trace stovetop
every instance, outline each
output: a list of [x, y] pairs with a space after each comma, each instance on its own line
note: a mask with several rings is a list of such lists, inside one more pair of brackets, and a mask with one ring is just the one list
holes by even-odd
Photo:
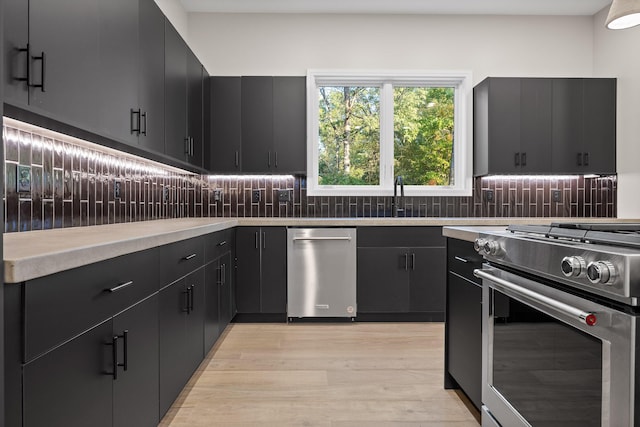
[[632, 223], [625, 224], [613, 223], [553, 223], [549, 226], [527, 225], [512, 225], [508, 227], [508, 230], [514, 233], [528, 233], [551, 238], [571, 240], [586, 243], [601, 244], [615, 246], [620, 246], [636, 248], [640, 248], [640, 224]]
[[513, 225], [508, 227], [507, 231], [482, 233], [476, 243], [476, 249], [490, 262], [503, 265], [590, 293], [595, 294], [634, 306], [640, 306], [640, 224], [609, 224], [557, 223], [549, 226], [527, 225]]

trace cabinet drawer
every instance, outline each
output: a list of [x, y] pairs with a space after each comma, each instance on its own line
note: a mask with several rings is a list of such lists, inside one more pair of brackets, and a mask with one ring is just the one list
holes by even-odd
[[226, 230], [219, 231], [205, 236], [205, 263], [208, 263], [214, 260], [224, 253], [233, 249], [235, 238], [235, 229], [231, 228]]
[[180, 241], [160, 247], [160, 267], [162, 286], [169, 284], [193, 271], [203, 265], [205, 260], [205, 236]]
[[473, 274], [473, 270], [481, 267], [483, 261], [483, 257], [475, 251], [474, 247], [472, 242], [449, 238], [447, 241], [447, 266], [448, 270], [476, 283], [481, 283], [480, 279], [476, 278]]
[[394, 226], [389, 226], [385, 227], [357, 227], [357, 237], [358, 247], [444, 247], [446, 243], [446, 238], [442, 236], [442, 228], [434, 226], [416, 227]]
[[29, 281], [25, 283], [25, 361], [29, 360], [64, 341], [81, 333], [157, 291], [159, 286], [157, 249], [151, 249], [100, 262]]

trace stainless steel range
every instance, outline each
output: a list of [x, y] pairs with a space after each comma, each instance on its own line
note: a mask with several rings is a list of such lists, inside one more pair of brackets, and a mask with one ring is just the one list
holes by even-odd
[[636, 347], [639, 343], [636, 320], [640, 314], [640, 224], [561, 223], [548, 226], [510, 226], [506, 231], [481, 234], [475, 243], [476, 250], [488, 260], [481, 270], [475, 270], [475, 275], [483, 280], [483, 426], [606, 426], [615, 427], [640, 425], [640, 404], [636, 405], [636, 385], [640, 383]]

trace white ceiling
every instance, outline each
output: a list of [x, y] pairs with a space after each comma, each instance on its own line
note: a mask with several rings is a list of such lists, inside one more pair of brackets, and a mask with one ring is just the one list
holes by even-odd
[[609, 0], [180, 0], [187, 12], [251, 13], [343, 13], [408, 14], [468, 14], [491, 15], [593, 15], [612, 2]]

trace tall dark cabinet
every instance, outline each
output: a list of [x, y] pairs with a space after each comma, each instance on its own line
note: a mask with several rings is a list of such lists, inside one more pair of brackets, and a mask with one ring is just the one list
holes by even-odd
[[242, 158], [243, 172], [255, 173], [260, 172], [268, 172], [275, 165], [276, 155], [273, 145], [273, 77], [267, 76], [243, 76], [242, 80], [241, 103], [242, 143]]
[[165, 153], [174, 158], [186, 160], [190, 143], [187, 139], [187, 115], [186, 111], [187, 101], [187, 89], [186, 85], [187, 67], [187, 46], [176, 30], [169, 22], [165, 20], [165, 104], [164, 121]]
[[[1, 287], [0, 292], [0, 421], [4, 422], [5, 418], [5, 387], [4, 354], [5, 350], [4, 329], [4, 279], [0, 283]], [[3, 124], [4, 84], [0, 84], [0, 126], [4, 125]], [[4, 61], [5, 55], [0, 53], [0, 82], [5, 82], [4, 78], [5, 66]], [[4, 19], [0, 19], [0, 46], [5, 47], [3, 36], [5, 28]], [[4, 162], [0, 162], [0, 188], [4, 188]], [[3, 259], [3, 228], [0, 232], [0, 259]], [[0, 0], [0, 16], [4, 17], [5, 0]], [[0, 209], [0, 224], [5, 224], [4, 212]], [[0, 277], [4, 278], [4, 262], [0, 267]], [[0, 147], [0, 152], [1, 158], [4, 158], [4, 143]]]

